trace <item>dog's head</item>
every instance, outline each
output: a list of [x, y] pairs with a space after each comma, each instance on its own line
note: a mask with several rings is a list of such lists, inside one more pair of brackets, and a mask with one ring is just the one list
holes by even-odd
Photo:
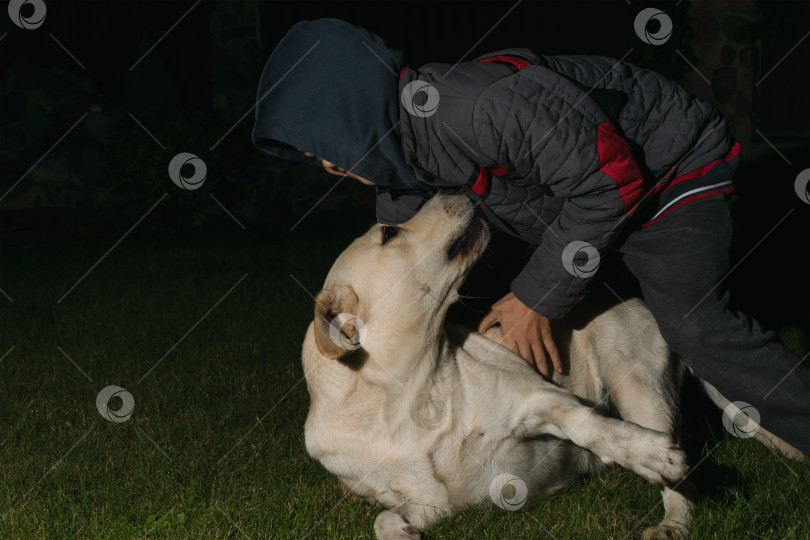
[[440, 334], [448, 307], [459, 297], [457, 291], [470, 269], [484, 251], [490, 234], [483, 219], [474, 212], [474, 205], [464, 196], [437, 195], [427, 202], [417, 215], [400, 226], [376, 225], [352, 243], [336, 260], [315, 303], [314, 324], [315, 341], [320, 352], [330, 358], [338, 358], [361, 348], [376, 358], [385, 357], [387, 351], [413, 347], [414, 340], [431, 339]]

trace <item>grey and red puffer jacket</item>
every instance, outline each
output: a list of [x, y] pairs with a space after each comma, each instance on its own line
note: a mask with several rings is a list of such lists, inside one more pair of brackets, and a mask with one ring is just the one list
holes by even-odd
[[580, 300], [593, 274], [592, 266], [580, 267], [571, 259], [579, 253], [604, 253], [623, 228], [653, 225], [680, 206], [704, 197], [721, 196], [732, 190], [731, 178], [739, 159], [739, 146], [733, 141], [719, 112], [666, 78], [631, 64], [599, 56], [538, 56], [526, 49], [507, 49], [458, 64], [429, 63], [417, 69], [406, 67], [403, 54], [387, 47], [379, 36], [345, 21], [330, 18], [299, 22], [286, 34], [267, 61], [259, 83], [253, 140], [262, 151], [288, 159], [317, 165], [294, 149], [301, 148], [377, 183], [377, 221], [388, 224], [402, 223], [414, 215], [425, 199], [441, 188], [456, 188], [475, 201], [495, 226], [538, 246], [529, 263], [511, 283], [512, 292], [525, 304], [549, 318], [561, 318]]
[[[479, 204], [494, 225], [539, 246], [526, 267], [511, 284], [512, 291], [525, 304], [551, 319], [561, 317], [580, 300], [593, 272], [572, 270], [570, 258], [585, 245], [603, 253], [634, 214], [642, 214], [641, 227], [655, 223], [680, 206], [697, 199], [729, 193], [732, 189], [731, 176], [738, 163], [739, 145], [733, 141], [719, 112], [661, 75], [624, 62], [597, 56], [537, 56], [527, 49], [509, 49], [485, 55], [473, 61], [457, 64], [429, 64], [417, 69], [406, 68], [400, 75], [402, 142], [406, 160], [419, 180], [435, 188], [460, 187]], [[418, 200], [403, 198], [401, 202], [381, 192], [377, 219], [391, 222], [406, 219], [418, 206]]]

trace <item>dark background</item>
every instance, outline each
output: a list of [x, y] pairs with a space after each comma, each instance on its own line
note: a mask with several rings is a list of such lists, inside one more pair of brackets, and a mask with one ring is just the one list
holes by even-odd
[[[643, 43], [633, 32], [633, 19], [649, 2], [617, 0], [604, 2], [278, 2], [263, 0], [129, 2], [125, 1], [71, 2], [44, 0], [48, 14], [41, 27], [27, 31], [11, 23], [4, 1], [0, 14], [0, 457], [0, 537], [180, 537], [271, 536], [356, 537], [370, 533], [374, 511], [362, 505], [344, 504], [335, 480], [306, 454], [302, 432], [309, 398], [300, 359], [302, 337], [312, 318], [312, 300], [336, 256], [374, 221], [373, 190], [354, 181], [336, 182], [320, 169], [278, 160], [258, 151], [250, 140], [257, 83], [264, 61], [287, 30], [299, 20], [333, 16], [364, 26], [407, 54], [412, 67], [429, 62], [457, 62], [506, 47], [527, 47], [539, 54], [601, 54], [626, 60], [667, 75], [720, 108], [745, 149], [738, 177], [737, 235], [733, 248], [738, 264], [728, 278], [736, 306], [780, 333], [788, 346], [803, 356], [810, 331], [810, 282], [807, 269], [810, 208], [794, 194], [794, 178], [810, 166], [810, 3], [742, 0], [680, 0], [653, 4], [672, 17], [674, 35], [660, 47]], [[703, 398], [694, 378], [686, 378], [683, 393], [683, 441], [698, 489], [695, 538], [715, 537], [721, 525], [727, 537], [799, 537], [806, 528], [807, 468], [782, 460], [757, 443], [734, 440], [721, 425], [721, 413]], [[541, 528], [555, 537], [639, 536], [641, 523], [658, 519], [656, 489], [626, 471], [613, 470], [577, 486], [572, 498], [557, 497], [533, 514], [458, 516], [430, 534], [435, 538], [460, 536], [537, 537]], [[465, 285], [452, 316], [475, 319], [503, 293], [531, 249], [498, 236]], [[604, 257], [586, 307], [634, 293], [635, 283], [609, 255]], [[97, 416], [96, 397], [104, 385], [121, 385], [136, 402], [133, 418], [119, 425]], [[168, 175], [168, 162], [181, 151], [196, 154], [208, 165], [205, 183], [194, 192], [177, 188]]]
[[[333, 180], [314, 168], [292, 164], [262, 154], [251, 145], [252, 107], [261, 66], [286, 31], [297, 21], [329, 16], [346, 19], [382, 36], [389, 46], [405, 51], [410, 65], [464, 60], [503, 47], [527, 47], [539, 54], [596, 54], [619, 58], [633, 48], [626, 60], [660, 72], [688, 85], [694, 69], [675, 51], [680, 51], [695, 65], [699, 60], [692, 44], [698, 27], [689, 13], [697, 6], [720, 13], [750, 5], [757, 22], [742, 29], [742, 38], [756, 44], [756, 80], [779, 64], [753, 92], [750, 120], [758, 133], [745, 133], [745, 161], [740, 169], [735, 256], [746, 260], [728, 278], [740, 306], [774, 327], [789, 325], [810, 329], [810, 289], [806, 269], [810, 207], [794, 196], [793, 179], [808, 166], [810, 123], [808, 92], [810, 56], [810, 9], [807, 2], [625, 2], [543, 2], [288, 2], [235, 0], [227, 2], [70, 2], [50, 0], [45, 23], [35, 31], [15, 27], [4, 13], [0, 14], [0, 134], [2, 141], [0, 156], [0, 238], [3, 260], [31, 247], [96, 241], [112, 245], [166, 193], [166, 197], [131, 233], [129, 242], [142, 238], [182, 240], [218, 236], [297, 244], [338, 220], [348, 227], [362, 227], [373, 222], [373, 191], [345, 181], [293, 230], [289, 231], [331, 187]], [[671, 15], [675, 30], [671, 40], [658, 48], [641, 43], [631, 28], [636, 13], [651, 4]], [[178, 190], [165, 172], [170, 158], [182, 151], [195, 153], [207, 162], [208, 176], [201, 190]], [[514, 267], [482, 265], [486, 274], [499, 273], [500, 284], [508, 282]], [[494, 247], [492, 253], [513, 253], [521, 248], [505, 240]], [[616, 283], [632, 292], [632, 282], [617, 272]], [[240, 227], [212, 200], [212, 194], [239, 221]], [[61, 141], [63, 134], [86, 112], [87, 116]], [[771, 229], [791, 208], [794, 212], [770, 234]], [[471, 287], [483, 279], [474, 274]], [[135, 119], [161, 143], [156, 143]]]

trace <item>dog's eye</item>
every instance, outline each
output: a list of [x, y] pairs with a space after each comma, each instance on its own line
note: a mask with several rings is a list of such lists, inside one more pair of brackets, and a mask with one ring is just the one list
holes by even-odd
[[382, 225], [381, 230], [381, 244], [383, 245], [393, 238], [397, 235], [399, 231], [398, 227]]

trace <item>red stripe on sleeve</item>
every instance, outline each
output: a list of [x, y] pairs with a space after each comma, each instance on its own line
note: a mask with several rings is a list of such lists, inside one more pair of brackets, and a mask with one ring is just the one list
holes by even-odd
[[471, 188], [474, 192], [480, 196], [482, 196], [489, 182], [490, 178], [490, 174], [485, 167], [479, 165], [479, 174], [477, 180]]
[[625, 208], [631, 215], [633, 212], [633, 206], [640, 200], [643, 189], [643, 175], [637, 163], [633, 157], [628, 143], [617, 131], [615, 125], [611, 122], [607, 121], [598, 125], [597, 132], [597, 146], [600, 162], [600, 169], [616, 182], [621, 197], [625, 204]]
[[739, 142], [735, 142], [728, 154], [723, 158], [717, 159], [699, 168], [684, 174], [674, 179], [669, 183], [668, 187], [671, 187], [684, 181], [704, 176], [717, 164], [723, 161], [729, 161], [742, 151]]
[[497, 61], [511, 63], [519, 70], [525, 67], [530, 65], [530, 62], [522, 58], [514, 56], [508, 55], [498, 55], [490, 57], [484, 58], [479, 60], [479, 62], [488, 62]]
[[502, 176], [508, 172], [507, 168], [502, 165], [500, 165], [496, 167], [489, 167], [488, 169], [491, 174], [497, 176]]

